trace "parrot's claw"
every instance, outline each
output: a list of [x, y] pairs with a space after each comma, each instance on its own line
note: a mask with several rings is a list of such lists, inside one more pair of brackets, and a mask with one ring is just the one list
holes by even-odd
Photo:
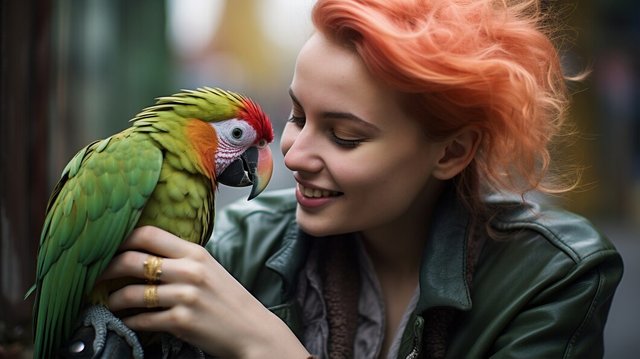
[[[130, 350], [131, 354], [134, 359], [143, 359], [144, 355], [142, 346], [139, 341], [135, 333], [116, 317], [105, 307], [101, 305], [95, 305], [90, 307], [84, 312], [81, 323], [83, 327], [76, 331], [74, 337], [66, 349], [69, 353], [71, 357], [82, 357], [87, 348], [86, 343], [92, 341], [92, 345], [93, 353], [90, 358], [96, 358], [113, 357], [113, 354], [123, 350], [123, 349]], [[90, 333], [90, 328], [93, 328], [94, 333]], [[91, 334], [95, 335], [91, 339]]]

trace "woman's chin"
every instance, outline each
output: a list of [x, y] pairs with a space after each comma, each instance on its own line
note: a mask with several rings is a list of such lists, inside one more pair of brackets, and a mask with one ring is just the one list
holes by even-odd
[[336, 221], [321, 218], [317, 215], [311, 215], [305, 212], [298, 206], [296, 217], [298, 227], [305, 233], [315, 237], [324, 237], [342, 234], [348, 232], [335, 226]]

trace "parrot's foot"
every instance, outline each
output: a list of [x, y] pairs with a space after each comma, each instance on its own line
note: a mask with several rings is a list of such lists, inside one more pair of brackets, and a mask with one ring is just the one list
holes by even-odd
[[65, 351], [69, 353], [68, 357], [76, 357], [74, 358], [86, 357], [86, 353], [89, 349], [87, 343], [92, 342], [93, 353], [88, 357], [93, 358], [113, 358], [114, 354], [126, 351], [135, 359], [144, 359], [143, 349], [135, 333], [116, 317], [105, 307], [101, 305], [95, 305], [88, 308], [83, 314], [81, 321], [82, 327], [74, 333], [73, 337]]

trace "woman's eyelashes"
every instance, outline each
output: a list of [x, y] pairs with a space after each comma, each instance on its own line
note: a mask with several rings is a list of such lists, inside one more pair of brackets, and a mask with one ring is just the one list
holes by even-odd
[[288, 119], [288, 122], [290, 122], [301, 128], [304, 127], [304, 126], [306, 122], [306, 118], [303, 116], [297, 116], [292, 113]]
[[339, 137], [334, 130], [331, 130], [331, 135], [334, 142], [342, 147], [351, 148], [357, 147], [358, 145], [364, 141], [364, 139], [348, 139]]
[[[346, 148], [354, 148], [366, 140], [363, 138], [352, 138], [352, 135], [348, 138], [338, 135], [339, 131], [331, 127], [326, 130], [328, 137], [336, 144], [341, 147]], [[301, 129], [305, 126], [306, 122], [306, 117], [304, 116], [297, 115], [292, 112], [289, 117], [287, 121], [295, 125]]]

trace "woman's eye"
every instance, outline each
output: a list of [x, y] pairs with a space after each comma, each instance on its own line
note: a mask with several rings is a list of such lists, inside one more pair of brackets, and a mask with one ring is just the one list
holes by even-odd
[[339, 137], [334, 131], [331, 131], [331, 136], [334, 142], [338, 145], [342, 147], [350, 148], [354, 148], [361, 144], [364, 140], [362, 139], [348, 139]]
[[[361, 144], [365, 139], [351, 133], [351, 131], [345, 131], [344, 129], [329, 128], [325, 129], [327, 134], [332, 141], [339, 146], [345, 148], [354, 148]], [[306, 124], [306, 117], [297, 115], [292, 112], [287, 121], [291, 123], [302, 129]]]
[[306, 122], [306, 118], [303, 116], [296, 116], [292, 114], [291, 114], [288, 120], [288, 122], [290, 122], [300, 127], [303, 127]]

